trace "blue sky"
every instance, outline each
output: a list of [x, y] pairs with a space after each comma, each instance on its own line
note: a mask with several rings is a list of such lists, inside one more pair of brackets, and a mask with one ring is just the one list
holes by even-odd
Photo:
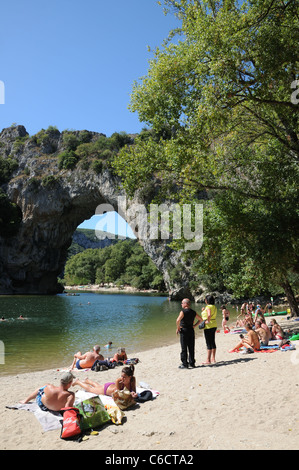
[[0, 105], [0, 130], [14, 123], [24, 125], [30, 135], [37, 133], [42, 128], [46, 129], [50, 125], [56, 126], [61, 131], [66, 129], [87, 130], [105, 133], [108, 137], [114, 132], [136, 133], [140, 131], [144, 125], [140, 123], [137, 115], [130, 112], [128, 108], [133, 83], [147, 73], [149, 59], [154, 55], [148, 49], [161, 45], [171, 28], [177, 26], [177, 21], [173, 15], [164, 16], [162, 7], [154, 0], [52, 0], [15, 0], [11, 2], [2, 2], [1, 11], [0, 50], [1, 58], [0, 81], [4, 83], [5, 91], [5, 103]]

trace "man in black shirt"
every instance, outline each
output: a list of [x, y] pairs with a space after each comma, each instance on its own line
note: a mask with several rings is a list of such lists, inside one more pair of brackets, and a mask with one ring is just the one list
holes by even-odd
[[[176, 333], [180, 334], [181, 354], [181, 360], [182, 364], [178, 368], [188, 368], [188, 365], [195, 368], [195, 359], [194, 355], [195, 345], [195, 339], [194, 328], [203, 320], [195, 311], [190, 308], [191, 303], [189, 299], [183, 299], [182, 304], [182, 309], [176, 321], [177, 328]], [[193, 324], [195, 317], [198, 319], [198, 323]], [[188, 360], [188, 352], [189, 354], [189, 363]]]

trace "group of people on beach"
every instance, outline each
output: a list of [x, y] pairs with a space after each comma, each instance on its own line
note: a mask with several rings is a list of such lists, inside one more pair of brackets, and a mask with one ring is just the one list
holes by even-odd
[[[198, 326], [204, 329], [207, 351], [207, 359], [201, 365], [208, 365], [216, 363], [216, 347], [215, 336], [217, 329], [217, 309], [215, 305], [215, 300], [213, 296], [209, 295], [205, 298], [206, 307], [202, 309], [201, 316], [190, 307], [191, 301], [187, 298], [182, 301], [182, 308], [176, 321], [176, 333], [180, 335], [181, 353], [181, 364], [179, 368], [195, 367], [195, 337], [194, 328]], [[259, 304], [254, 311], [254, 303], [244, 303], [241, 307], [241, 313], [237, 318], [236, 327], [241, 327], [246, 329], [246, 335], [240, 334], [240, 341], [230, 352], [238, 351], [242, 348], [248, 352], [258, 350], [263, 346], [267, 346], [270, 340], [274, 339], [279, 340], [283, 340], [284, 336], [284, 332], [275, 319], [270, 319], [270, 328], [266, 323], [264, 315], [265, 311], [272, 312], [272, 304], [269, 302], [264, 310]], [[222, 326], [225, 333], [229, 332], [228, 322], [230, 317], [230, 313], [226, 306], [222, 304], [221, 308], [222, 314]], [[193, 322], [197, 319], [196, 323]]]
[[259, 319], [261, 320], [252, 321], [245, 323], [244, 327], [248, 333], [244, 338], [243, 334], [240, 334], [241, 341], [229, 352], [234, 352], [244, 348], [246, 352], [252, 352], [260, 350], [261, 346], [268, 346], [270, 340], [278, 340], [282, 341], [284, 338], [284, 333], [281, 327], [274, 318], [270, 320], [270, 329], [263, 318]]
[[[104, 384], [100, 384], [87, 378], [82, 381], [75, 377], [72, 371], [75, 369], [80, 370], [92, 367], [95, 361], [105, 359], [100, 352], [100, 346], [95, 345], [92, 350], [82, 354], [79, 350], [75, 355], [70, 370], [62, 374], [59, 385], [55, 386], [51, 384], [47, 384], [35, 390], [24, 400], [19, 403], [26, 404], [35, 399], [40, 409], [44, 411], [58, 411], [66, 407], [70, 407], [74, 406], [75, 398], [75, 393], [69, 390], [71, 386], [79, 386], [88, 392], [98, 395], [103, 395], [112, 396], [115, 391], [120, 391], [126, 388], [130, 393], [133, 398], [137, 398], [136, 387], [136, 380], [134, 374], [134, 364], [123, 367], [120, 377], [113, 382], [108, 382]], [[120, 348], [116, 354], [110, 360], [119, 364], [124, 364], [127, 359], [125, 348]], [[111, 349], [111, 342], [104, 347]]]
[[[120, 377], [113, 382], [108, 382], [100, 384], [87, 378], [83, 381], [75, 377], [71, 371], [91, 368], [95, 362], [104, 360], [99, 345], [95, 345], [92, 350], [82, 354], [80, 350], [74, 356], [69, 370], [62, 375], [59, 386], [47, 384], [31, 393], [22, 403], [28, 403], [35, 398], [38, 405], [43, 411], [58, 411], [63, 408], [73, 406], [75, 399], [75, 394], [68, 389], [72, 386], [79, 386], [88, 392], [100, 395], [112, 396], [114, 392], [127, 388], [134, 399], [137, 397], [133, 363], [123, 368]], [[176, 320], [176, 333], [180, 335], [181, 353], [181, 364], [179, 368], [195, 368], [195, 334], [194, 330], [198, 325], [204, 332], [207, 351], [207, 358], [203, 365], [208, 365], [216, 363], [216, 343], [215, 339], [217, 328], [217, 310], [214, 297], [208, 294], [205, 299], [206, 305], [199, 314], [191, 308], [191, 301], [187, 298], [183, 299], [181, 304], [182, 308]], [[259, 350], [261, 346], [267, 346], [270, 339], [283, 339], [284, 335], [282, 328], [278, 325], [275, 319], [270, 319], [270, 329], [266, 323], [263, 310], [259, 304], [254, 312], [251, 304], [242, 304], [241, 313], [238, 317], [236, 326], [246, 328], [246, 336], [240, 335], [240, 340], [231, 352], [243, 348], [250, 351]], [[127, 358], [125, 348], [120, 348], [116, 354], [107, 360], [123, 365]], [[227, 323], [229, 321], [230, 313], [225, 305], [221, 305], [223, 331], [229, 331]], [[112, 341], [104, 347], [108, 350], [112, 348]]]
[[[98, 360], [100, 361], [104, 361], [104, 357], [100, 352], [100, 345], [95, 345], [92, 351], [88, 351], [83, 354], [79, 350], [75, 355], [74, 353], [74, 358], [71, 366], [71, 370], [76, 368], [76, 369], [80, 370], [92, 367], [94, 363]], [[107, 361], [111, 362], [122, 363], [127, 360], [127, 356], [125, 348], [119, 348], [112, 358], [107, 358]], [[105, 347], [107, 349], [111, 349], [112, 343], [113, 342], [109, 342]]]

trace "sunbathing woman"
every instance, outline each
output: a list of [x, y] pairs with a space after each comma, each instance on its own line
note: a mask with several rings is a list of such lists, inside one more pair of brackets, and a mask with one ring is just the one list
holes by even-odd
[[275, 319], [271, 319], [270, 323], [271, 327], [272, 339], [277, 339], [282, 340], [284, 337], [284, 333], [281, 327], [277, 322]]
[[117, 353], [114, 355], [113, 359], [110, 360], [113, 362], [119, 362], [124, 363], [125, 360], [127, 360], [127, 355], [125, 349], [126, 348], [119, 348]]
[[73, 382], [73, 386], [78, 385], [85, 389], [88, 392], [93, 393], [99, 395], [103, 395], [112, 396], [115, 390], [122, 390], [126, 388], [130, 391], [133, 398], [137, 398], [136, 387], [136, 380], [134, 376], [134, 365], [131, 364], [130, 366], [127, 366], [122, 369], [121, 377], [114, 382], [108, 382], [104, 384], [100, 384], [92, 381], [87, 378], [83, 382], [77, 379]]

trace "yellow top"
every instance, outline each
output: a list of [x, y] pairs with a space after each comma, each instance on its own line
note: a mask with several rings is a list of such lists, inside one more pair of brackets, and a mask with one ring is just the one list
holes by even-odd
[[207, 320], [208, 316], [208, 314], [207, 310], [210, 309], [211, 313], [210, 322], [204, 327], [207, 329], [213, 328], [217, 328], [217, 319], [216, 321], [217, 314], [217, 309], [215, 305], [207, 305], [203, 311], [202, 310], [201, 315], [203, 320]]

